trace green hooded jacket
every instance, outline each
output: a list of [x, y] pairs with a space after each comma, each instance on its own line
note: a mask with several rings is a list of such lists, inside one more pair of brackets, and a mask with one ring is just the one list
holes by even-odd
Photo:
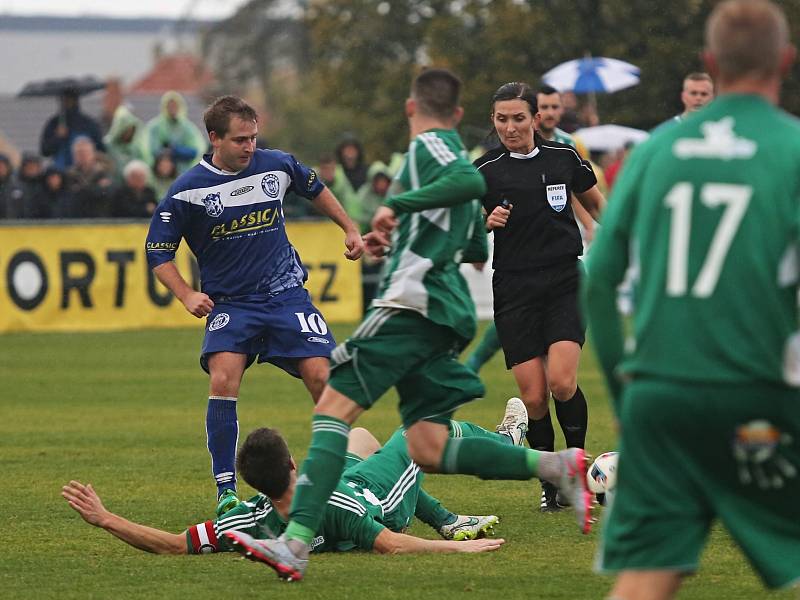
[[376, 176], [383, 175], [391, 181], [391, 176], [389, 167], [381, 161], [376, 161], [371, 164], [367, 172], [367, 180], [359, 189], [357, 193], [359, 211], [358, 220], [362, 233], [368, 232], [371, 228], [371, 221], [376, 211], [383, 203], [387, 194], [380, 195], [373, 190], [372, 184]]
[[[161, 97], [161, 114], [148, 122], [147, 129], [149, 144], [149, 150], [152, 156], [156, 156], [167, 148], [171, 151], [180, 173], [186, 170], [198, 162], [208, 147], [207, 139], [201, 132], [187, 117], [187, 108], [185, 100], [178, 92], [168, 91]], [[175, 119], [170, 118], [167, 111], [167, 104], [174, 99], [178, 106], [178, 112]]]
[[[147, 135], [143, 121], [138, 118], [125, 106], [121, 105], [115, 110], [109, 131], [104, 138], [108, 156], [113, 160], [115, 167], [115, 173], [114, 177], [117, 182], [121, 181], [124, 167], [133, 160], [141, 160], [152, 167], [152, 158], [147, 143]], [[123, 138], [127, 130], [131, 127], [135, 127], [133, 137], [126, 143]]]

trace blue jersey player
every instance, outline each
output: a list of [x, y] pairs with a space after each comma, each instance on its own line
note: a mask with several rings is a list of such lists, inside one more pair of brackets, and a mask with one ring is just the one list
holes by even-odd
[[[282, 202], [288, 191], [307, 198], [345, 232], [346, 258], [356, 261], [365, 247], [357, 225], [351, 221], [333, 194], [318, 179], [315, 172], [282, 151], [256, 149], [257, 116], [253, 108], [239, 98], [226, 96], [217, 99], [203, 114], [213, 151], [175, 181], [153, 215], [146, 243], [147, 262], [159, 280], [182, 302], [189, 314], [207, 319], [200, 362], [211, 378], [206, 423], [208, 445], [218, 492], [218, 514], [238, 504], [234, 463], [238, 433], [236, 403], [244, 370], [255, 361], [270, 362], [302, 380], [316, 403], [328, 378], [330, 353], [335, 343], [326, 323], [303, 286], [308, 274], [286, 235]], [[202, 291], [195, 291], [181, 276], [172, 260], [182, 238], [198, 260]]]

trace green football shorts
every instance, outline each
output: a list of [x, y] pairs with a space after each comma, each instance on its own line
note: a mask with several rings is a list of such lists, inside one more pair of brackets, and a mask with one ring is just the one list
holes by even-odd
[[800, 580], [800, 521], [797, 502], [800, 497], [800, 393], [794, 389], [767, 384], [701, 384], [640, 378], [626, 386], [621, 403], [618, 478], [615, 495], [605, 521], [598, 561], [599, 571], [656, 570], [695, 571], [712, 522], [719, 519], [768, 587], [781, 587]]
[[400, 399], [400, 410], [403, 426], [408, 427], [421, 420], [448, 424], [450, 417], [458, 407], [484, 394], [485, 389], [478, 376], [457, 360], [463, 341], [451, 329], [436, 324], [412, 310], [381, 308], [373, 308], [350, 338], [335, 349], [332, 355], [329, 385], [367, 410], [392, 386], [396, 386]]

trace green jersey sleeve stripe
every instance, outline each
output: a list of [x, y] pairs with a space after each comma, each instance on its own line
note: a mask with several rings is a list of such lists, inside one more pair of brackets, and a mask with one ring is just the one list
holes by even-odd
[[439, 164], [444, 166], [455, 160], [458, 157], [433, 133], [423, 133], [418, 136], [425, 146], [428, 151]]
[[420, 187], [419, 178], [416, 161], [416, 152], [417, 142], [415, 140], [410, 143], [407, 159], [407, 164], [409, 168], [409, 172], [411, 187], [414, 191]]
[[413, 470], [405, 472], [403, 476], [397, 483], [390, 494], [383, 502], [383, 507], [384, 513], [389, 513], [395, 509], [402, 501], [408, 491], [413, 488], [416, 482], [416, 476], [419, 470], [416, 465], [412, 463]]
[[350, 511], [360, 516], [364, 516], [368, 511], [355, 500], [339, 492], [334, 492], [328, 502], [328, 504]]

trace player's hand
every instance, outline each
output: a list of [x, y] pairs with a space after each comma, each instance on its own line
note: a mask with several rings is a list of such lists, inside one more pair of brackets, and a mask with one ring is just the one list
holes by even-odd
[[195, 317], [200, 318], [208, 316], [211, 312], [214, 306], [214, 302], [204, 293], [197, 291], [193, 291], [186, 296], [182, 301], [187, 311]]
[[506, 225], [512, 209], [513, 205], [509, 204], [507, 209], [501, 206], [497, 206], [488, 217], [486, 223], [487, 230], [493, 230], [499, 228], [504, 228]]
[[472, 553], [486, 552], [498, 550], [506, 541], [502, 538], [484, 538], [480, 539], [465, 541], [459, 541], [457, 547], [459, 552]]
[[484, 269], [486, 265], [486, 262], [473, 262], [471, 264], [476, 271], [483, 272]]
[[73, 509], [88, 523], [95, 526], [102, 527], [105, 519], [109, 515], [91, 484], [86, 485], [74, 480], [67, 485], [62, 487], [62, 495]]
[[386, 234], [391, 234], [397, 226], [398, 222], [394, 210], [386, 206], [380, 206], [377, 210], [371, 222], [372, 229], [375, 231]]
[[797, 476], [797, 468], [781, 454], [782, 449], [793, 444], [793, 438], [789, 435], [782, 432], [769, 422], [765, 420], [753, 420], [737, 428], [733, 446], [733, 453], [737, 463], [737, 469], [740, 482], [744, 485], [756, 484], [760, 489], [766, 490], [783, 488], [786, 480]]
[[348, 232], [345, 239], [345, 246], [348, 248], [344, 255], [348, 260], [356, 260], [361, 257], [365, 250], [365, 245], [360, 233], [356, 229], [351, 232]]
[[387, 234], [377, 231], [371, 231], [363, 236], [365, 247], [367, 254], [375, 258], [383, 258], [391, 245], [389, 237]]

